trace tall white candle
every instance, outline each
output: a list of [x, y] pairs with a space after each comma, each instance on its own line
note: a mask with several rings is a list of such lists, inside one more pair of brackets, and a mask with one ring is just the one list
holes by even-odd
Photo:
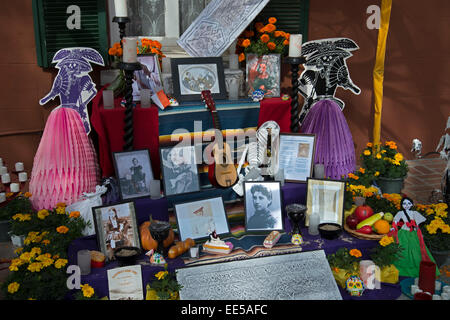
[[11, 182], [10, 175], [7, 173], [3, 174], [1, 176], [1, 182], [4, 183], [9, 183]]
[[0, 175], [2, 175], [8, 173], [7, 167], [5, 166], [0, 166]]
[[289, 41], [289, 57], [299, 57], [301, 56], [302, 42], [302, 34], [290, 34]]
[[26, 182], [28, 177], [27, 176], [27, 172], [19, 172], [18, 176], [19, 182]]
[[115, 12], [115, 16], [118, 17], [126, 17], [128, 16], [127, 11], [127, 0], [114, 0]]
[[17, 162], [15, 165], [15, 171], [19, 172], [24, 170], [24, 164], [21, 162]]
[[123, 62], [128, 63], [136, 63], [137, 61], [137, 37], [124, 37], [123, 40]]
[[20, 185], [17, 183], [11, 183], [10, 186], [10, 191], [14, 193], [19, 192], [20, 190]]

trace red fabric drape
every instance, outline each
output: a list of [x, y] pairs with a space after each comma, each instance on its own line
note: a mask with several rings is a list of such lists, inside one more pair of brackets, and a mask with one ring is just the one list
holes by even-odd
[[280, 127], [280, 132], [291, 132], [290, 128], [291, 120], [291, 99], [285, 100], [280, 99], [282, 98], [265, 98], [260, 103], [260, 110], [258, 122], [258, 128], [265, 122], [271, 120], [275, 121]]

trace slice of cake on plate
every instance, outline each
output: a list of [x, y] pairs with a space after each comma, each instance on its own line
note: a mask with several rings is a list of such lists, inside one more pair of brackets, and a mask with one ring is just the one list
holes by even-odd
[[203, 251], [214, 254], [227, 254], [231, 252], [233, 248], [233, 244], [230, 242], [225, 242], [221, 240], [220, 239], [217, 235], [215, 231], [211, 234], [210, 233], [210, 238], [207, 242], [203, 244]]

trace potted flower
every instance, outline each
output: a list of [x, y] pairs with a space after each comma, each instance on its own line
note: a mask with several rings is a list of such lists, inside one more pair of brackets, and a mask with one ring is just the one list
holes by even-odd
[[13, 216], [18, 213], [21, 213], [25, 215], [33, 212], [34, 211], [30, 200], [31, 194], [28, 192], [24, 193], [19, 193], [17, 196], [12, 193], [8, 193], [6, 196], [7, 200], [0, 209], [0, 241], [10, 241], [10, 235], [14, 242], [16, 242], [15, 235], [20, 236], [26, 233], [16, 233], [13, 227]]
[[74, 296], [75, 299], [78, 300], [98, 300], [98, 298], [96, 294], [94, 289], [88, 284], [81, 284], [80, 287], [80, 291], [77, 291]]
[[381, 282], [390, 283], [394, 284], [398, 282], [399, 272], [397, 268], [393, 264], [397, 259], [401, 257], [401, 253], [402, 249], [399, 244], [395, 242], [393, 237], [388, 236], [384, 236], [379, 242], [379, 246], [374, 247], [371, 251], [370, 257], [373, 262], [380, 268], [380, 278], [376, 280], [378, 280]]
[[335, 252], [337, 253], [327, 255], [327, 259], [331, 269], [336, 281], [342, 288], [346, 288], [346, 280], [351, 276], [359, 276], [359, 260], [362, 256], [360, 250], [356, 249], [349, 249], [345, 247], [341, 247]]
[[403, 182], [406, 177], [408, 170], [408, 166], [402, 154], [398, 152], [396, 143], [393, 141], [386, 141], [384, 145], [380, 144], [374, 145], [372, 143], [368, 143], [366, 147], [362, 152], [361, 157], [362, 163], [362, 167], [367, 171], [369, 175], [373, 175], [374, 179], [382, 192], [390, 194], [395, 193], [400, 194], [403, 187]]
[[174, 272], [169, 272], [167, 269], [167, 264], [164, 265], [164, 271], [161, 271], [155, 274], [155, 279], [148, 284], [146, 288], [147, 292], [146, 296], [146, 300], [179, 300], [179, 290], [183, 287], [177, 282], [176, 277]]
[[263, 90], [268, 97], [280, 95], [280, 72], [281, 56], [286, 55], [286, 48], [289, 44], [289, 38], [290, 34], [277, 29], [276, 25], [277, 19], [274, 17], [269, 17], [267, 25], [257, 21], [250, 29], [246, 29], [238, 38], [237, 43], [237, 48], [238, 58], [240, 62], [246, 60], [247, 74], [248, 94], [250, 95], [256, 90]]
[[438, 266], [441, 267], [444, 263], [450, 254], [450, 218], [448, 214], [448, 205], [445, 203], [440, 203], [436, 204], [425, 205], [417, 204], [416, 208], [426, 219], [426, 221], [420, 225], [425, 244], [430, 251]]

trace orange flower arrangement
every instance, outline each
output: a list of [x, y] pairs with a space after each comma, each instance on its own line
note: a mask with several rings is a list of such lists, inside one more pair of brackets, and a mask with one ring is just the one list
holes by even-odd
[[289, 34], [281, 30], [277, 30], [277, 25], [276, 27], [277, 19], [274, 17], [269, 17], [266, 24], [257, 21], [254, 25], [254, 31], [250, 29], [243, 31], [237, 41], [236, 53], [239, 55], [238, 58], [240, 62], [244, 61], [247, 53], [253, 53], [259, 56], [272, 53], [285, 54], [285, 48], [289, 43]]
[[65, 226], [60, 226], [56, 228], [56, 231], [61, 234], [64, 234], [68, 232], [70, 230]]

